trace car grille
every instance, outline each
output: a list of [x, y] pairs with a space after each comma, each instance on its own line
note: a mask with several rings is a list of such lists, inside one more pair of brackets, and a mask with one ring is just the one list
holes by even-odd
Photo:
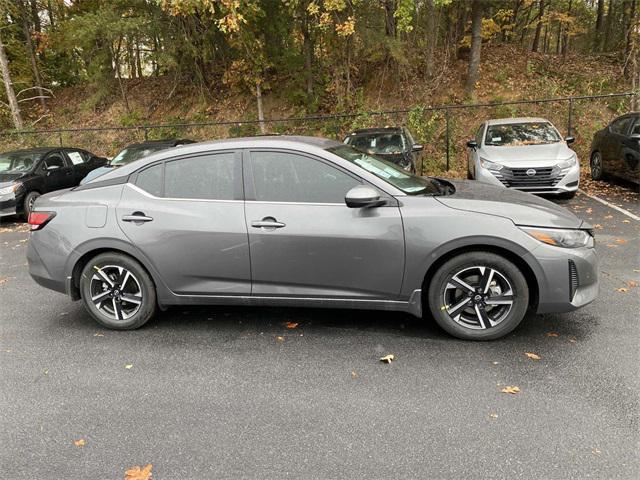
[[576, 265], [575, 265], [574, 261], [570, 260], [568, 262], [569, 269], [570, 291], [570, 301], [572, 301], [576, 291], [579, 285], [579, 279]]
[[[527, 168], [511, 168], [506, 167], [493, 174], [507, 187], [531, 187], [535, 188], [554, 187], [562, 178], [565, 172], [561, 172], [553, 167]], [[535, 170], [535, 175], [529, 175], [526, 173], [530, 170]]]

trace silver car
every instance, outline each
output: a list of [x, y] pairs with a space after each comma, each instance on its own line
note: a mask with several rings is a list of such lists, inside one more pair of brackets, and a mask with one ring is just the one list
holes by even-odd
[[430, 314], [448, 333], [463, 339], [486, 340], [500, 337], [515, 329], [529, 309], [539, 313], [571, 311], [594, 300], [598, 287], [594, 240], [590, 226], [563, 208], [531, 195], [466, 181], [450, 181], [415, 176], [392, 164], [335, 141], [308, 137], [257, 137], [196, 144], [158, 153], [119, 168], [86, 185], [41, 196], [32, 214], [28, 259], [30, 274], [39, 284], [81, 300], [89, 313], [102, 325], [117, 329], [136, 329], [169, 305], [264, 305], [351, 308], [403, 311], [419, 317]]
[[526, 191], [533, 193], [556, 194], [566, 198], [572, 198], [579, 188], [580, 167], [576, 153], [567, 146], [575, 141], [573, 137], [563, 138], [551, 122], [542, 118], [522, 118], [496, 119], [484, 122], [477, 130], [475, 138], [467, 143], [468, 151], [468, 178], [477, 180], [483, 183]]

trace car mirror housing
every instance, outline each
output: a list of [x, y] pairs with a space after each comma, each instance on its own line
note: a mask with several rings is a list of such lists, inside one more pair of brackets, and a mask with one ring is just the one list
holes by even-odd
[[345, 199], [346, 205], [350, 208], [368, 208], [380, 206], [385, 204], [385, 201], [381, 199], [378, 191], [371, 187], [366, 185], [358, 185], [347, 192]]
[[575, 142], [575, 138], [572, 136], [567, 136], [566, 138], [565, 136], [565, 141], [567, 144], [571, 144]]
[[477, 140], [468, 140], [466, 144], [468, 148], [473, 149], [477, 149], [478, 145], [476, 141]]
[[51, 172], [59, 169], [61, 167], [58, 165], [48, 165], [50, 166], [46, 166], [45, 170], [49, 172]]
[[640, 134], [636, 133], [632, 134], [631, 134], [629, 138], [632, 140], [640, 141]]

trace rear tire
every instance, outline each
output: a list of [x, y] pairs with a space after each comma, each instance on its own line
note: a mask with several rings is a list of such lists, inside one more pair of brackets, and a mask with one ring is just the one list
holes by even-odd
[[23, 216], [24, 220], [28, 220], [29, 215], [33, 208], [35, 201], [41, 194], [35, 191], [27, 193], [23, 201]]
[[447, 261], [433, 275], [427, 294], [428, 307], [437, 323], [446, 331], [455, 337], [466, 340], [492, 340], [500, 338], [514, 330], [523, 319], [528, 309], [529, 297], [529, 289], [523, 274], [513, 263], [501, 256], [490, 252], [477, 251], [461, 254]]
[[98, 255], [87, 262], [81, 274], [80, 281], [80, 290], [83, 303], [86, 309], [97, 322], [106, 328], [121, 330], [135, 329], [141, 327], [155, 315], [157, 308], [155, 285], [146, 270], [135, 260], [128, 256], [113, 252]]

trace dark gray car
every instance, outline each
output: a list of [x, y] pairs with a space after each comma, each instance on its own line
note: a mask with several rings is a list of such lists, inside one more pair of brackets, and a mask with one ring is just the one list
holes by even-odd
[[454, 182], [414, 176], [398, 167], [338, 142], [310, 137], [259, 137], [201, 143], [161, 152], [117, 169], [84, 186], [39, 197], [32, 215], [28, 258], [31, 275], [39, 284], [82, 300], [89, 313], [104, 326], [120, 329], [136, 328], [147, 322], [157, 310], [176, 304], [265, 305], [355, 308], [405, 311], [419, 317], [428, 311], [445, 330], [461, 339], [496, 339], [515, 329], [529, 308], [539, 313], [571, 311], [592, 301], [599, 290], [591, 227], [565, 209], [529, 194], [465, 181]]

